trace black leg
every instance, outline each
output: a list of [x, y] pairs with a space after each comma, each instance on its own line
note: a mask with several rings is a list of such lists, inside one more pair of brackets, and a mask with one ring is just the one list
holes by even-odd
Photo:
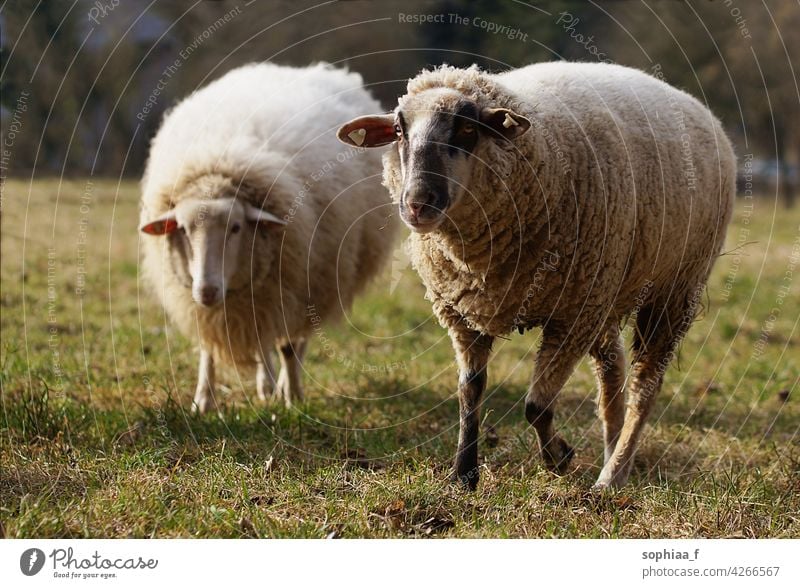
[[537, 433], [542, 457], [547, 468], [558, 473], [565, 473], [574, 454], [574, 450], [557, 434], [553, 426], [554, 410], [557, 396], [585, 351], [584, 346], [579, 343], [589, 337], [581, 337], [577, 339], [563, 339], [558, 333], [546, 329], [543, 334], [542, 342], [537, 355], [535, 372], [526, 398], [525, 411], [526, 417]]
[[547, 468], [562, 474], [565, 473], [574, 455], [574, 449], [562, 439], [553, 433], [553, 411], [548, 408], [543, 408], [534, 401], [528, 400], [525, 409], [526, 418], [536, 431], [540, 440], [541, 454]]
[[491, 349], [492, 338], [470, 330], [451, 329], [450, 333], [453, 343], [459, 368], [459, 437], [454, 466], [454, 479], [470, 490], [475, 490], [479, 479], [478, 460], [478, 443], [481, 399], [486, 386], [487, 378], [486, 368]]
[[479, 478], [478, 465], [479, 407], [482, 395], [486, 385], [486, 369], [475, 372], [468, 371], [464, 381], [459, 381], [459, 403], [460, 425], [459, 438], [454, 470], [458, 481], [463, 485], [471, 490], [475, 490]]

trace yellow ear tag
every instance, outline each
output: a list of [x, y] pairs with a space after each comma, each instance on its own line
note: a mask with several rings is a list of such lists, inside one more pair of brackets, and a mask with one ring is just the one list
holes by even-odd
[[350, 132], [347, 136], [351, 139], [351, 141], [357, 145], [357, 146], [361, 146], [364, 142], [366, 137], [366, 130], [362, 128]]
[[505, 117], [505, 118], [503, 122], [503, 127], [507, 128], [511, 128], [513, 126], [517, 126], [520, 124], [515, 120], [507, 113], [506, 112]]

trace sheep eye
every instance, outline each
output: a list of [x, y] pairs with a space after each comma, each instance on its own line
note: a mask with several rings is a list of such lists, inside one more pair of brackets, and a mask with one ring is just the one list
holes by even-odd
[[238, 233], [240, 231], [240, 227], [241, 228], [239, 224], [233, 224], [231, 228], [231, 233], [234, 234]]
[[402, 138], [403, 134], [402, 129], [399, 124], [395, 124], [394, 127], [395, 134], [396, 134], [398, 138]]
[[461, 132], [465, 134], [470, 134], [474, 132], [475, 132], [475, 125], [471, 123], [467, 123], [462, 127]]

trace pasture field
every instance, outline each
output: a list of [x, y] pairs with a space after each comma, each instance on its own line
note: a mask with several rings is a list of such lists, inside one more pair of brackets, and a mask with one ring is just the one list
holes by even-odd
[[601, 432], [593, 404], [597, 386], [585, 360], [562, 393], [556, 423], [577, 451], [570, 471], [561, 478], [543, 469], [522, 405], [537, 340], [536, 332], [497, 342], [483, 412], [481, 483], [475, 493], [464, 492], [446, 482], [457, 435], [456, 373], [449, 339], [433, 318], [418, 279], [399, 249], [384, 273], [341, 324], [326, 326], [311, 338], [306, 370], [306, 403], [291, 409], [257, 404], [251, 373], [230, 374], [223, 383], [224, 414], [198, 417], [188, 413], [196, 376], [196, 354], [190, 343], [169, 327], [163, 313], [138, 282], [138, 186], [134, 181], [8, 180], [2, 206], [2, 344], [0, 348], [0, 522], [7, 537], [799, 537], [800, 521], [800, 209], [786, 210], [769, 197], [740, 201], [728, 235], [727, 254], [719, 260], [711, 280], [703, 317], [691, 330], [666, 381], [642, 443], [629, 486], [616, 494], [594, 495], [590, 490], [602, 460]]

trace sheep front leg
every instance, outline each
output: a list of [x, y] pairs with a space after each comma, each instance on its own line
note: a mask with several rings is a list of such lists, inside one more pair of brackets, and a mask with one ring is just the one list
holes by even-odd
[[564, 341], [545, 330], [540, 348], [537, 354], [534, 376], [526, 398], [525, 414], [528, 421], [535, 428], [539, 442], [541, 454], [546, 466], [551, 470], [560, 474], [564, 474], [575, 452], [556, 432], [553, 423], [555, 405], [558, 394], [574, 370], [575, 366], [584, 353], [573, 341]]
[[257, 396], [262, 402], [266, 402], [273, 393], [275, 386], [275, 374], [270, 349], [266, 348], [256, 354], [257, 369], [256, 380]]
[[199, 366], [198, 381], [192, 407], [192, 412], [198, 414], [205, 414], [211, 408], [217, 409], [217, 403], [214, 395], [215, 379], [214, 361], [212, 356], [206, 349], [201, 349]]
[[478, 462], [478, 446], [480, 403], [487, 381], [487, 365], [491, 350], [493, 338], [471, 330], [450, 329], [450, 333], [459, 369], [459, 431], [458, 446], [454, 466], [454, 479], [470, 490], [475, 490], [479, 479]]

